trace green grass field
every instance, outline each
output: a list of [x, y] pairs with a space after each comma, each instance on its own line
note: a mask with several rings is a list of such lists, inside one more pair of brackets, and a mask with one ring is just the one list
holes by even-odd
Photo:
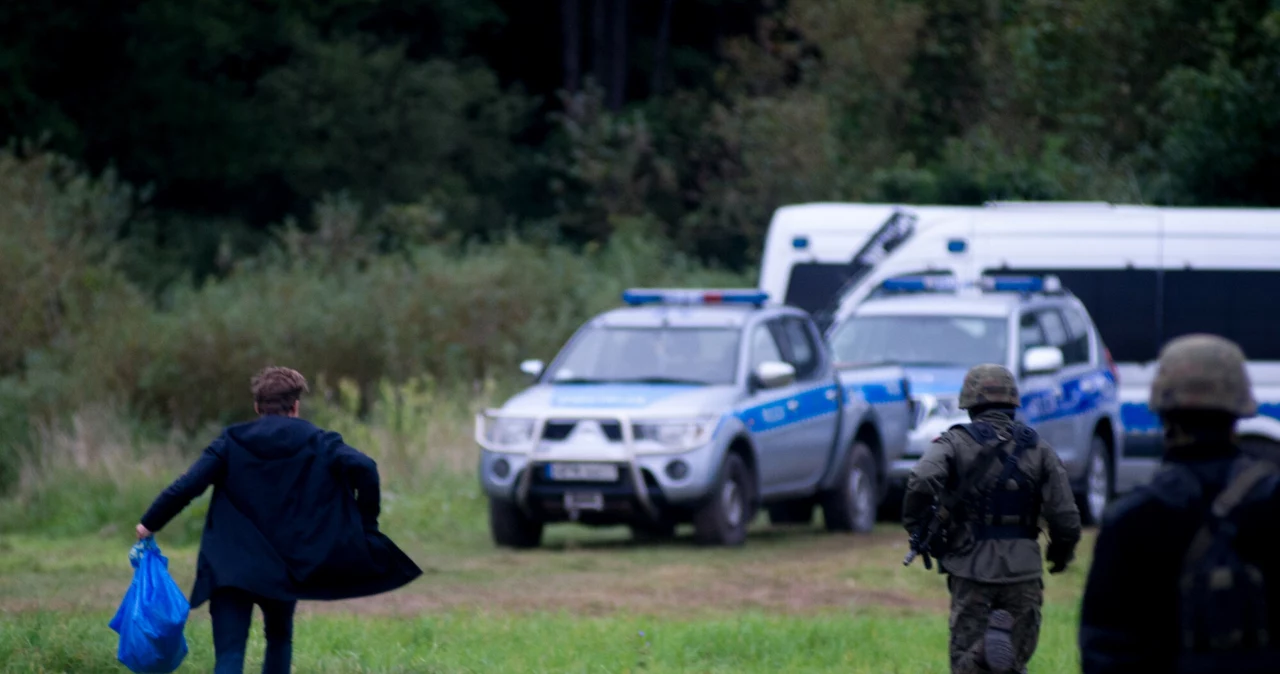
[[[686, 527], [675, 541], [639, 544], [622, 528], [594, 530], [568, 525], [549, 527], [542, 549], [524, 552], [498, 550], [489, 541], [486, 504], [475, 481], [469, 401], [421, 395], [400, 391], [402, 417], [362, 421], [334, 409], [318, 410], [319, 420], [377, 459], [384, 482], [382, 528], [420, 564], [425, 575], [396, 593], [353, 601], [301, 604], [295, 636], [295, 672], [831, 672], [904, 673], [947, 672], [947, 597], [942, 577], [917, 564], [904, 569], [905, 533], [888, 522], [867, 536], [826, 534], [818, 525], [771, 528], [761, 516], [745, 546], [737, 549], [698, 548]], [[155, 494], [184, 469], [202, 439], [182, 443], [138, 442], [118, 418], [85, 416], [62, 434], [48, 434], [16, 495], [0, 501], [0, 672], [93, 674], [126, 671], [115, 659], [116, 635], [106, 626], [132, 579], [128, 557], [132, 526]], [[1079, 672], [1075, 642], [1079, 597], [1094, 538], [1087, 533], [1074, 564], [1064, 575], [1046, 576], [1045, 621], [1033, 672]], [[207, 495], [156, 536], [182, 589], [190, 587]], [[211, 671], [213, 659], [206, 606], [193, 611], [187, 632], [192, 653], [180, 671]], [[262, 644], [258, 622], [246, 671], [259, 668]]]
[[[388, 526], [425, 570], [424, 577], [402, 591], [380, 597], [344, 602], [303, 604], [296, 629], [295, 671], [302, 672], [907, 672], [946, 672], [946, 597], [941, 578], [919, 567], [902, 568], [903, 538], [890, 524], [871, 536], [827, 535], [815, 527], [757, 528], [745, 547], [735, 550], [697, 548], [685, 537], [664, 544], [633, 544], [625, 531], [553, 527], [542, 550], [519, 553], [495, 550], [486, 540], [479, 504], [460, 509], [465, 526], [424, 536], [404, 514], [430, 507], [413, 499], [397, 503]], [[125, 672], [115, 661], [115, 634], [105, 626], [129, 582], [128, 539], [109, 529], [97, 535], [50, 537], [28, 534], [4, 536], [0, 552], [0, 672]], [[1075, 643], [1078, 597], [1092, 539], [1088, 536], [1078, 564], [1066, 574], [1046, 578], [1048, 600], [1040, 648], [1031, 666], [1041, 672], [1078, 671]], [[193, 612], [187, 631], [191, 652], [181, 671], [211, 671], [213, 659], [208, 618], [204, 607]], [[190, 586], [196, 547], [168, 544], [158, 537], [180, 586]], [[247, 671], [259, 668], [262, 641], [255, 633]]]

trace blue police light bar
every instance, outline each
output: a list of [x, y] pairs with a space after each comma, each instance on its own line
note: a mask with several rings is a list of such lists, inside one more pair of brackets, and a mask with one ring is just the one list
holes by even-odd
[[950, 253], [957, 254], [964, 253], [967, 248], [967, 240], [958, 238], [948, 240], [947, 245], [947, 249]]
[[734, 304], [763, 305], [768, 299], [768, 292], [752, 289], [628, 289], [622, 293], [622, 298], [625, 303], [634, 306], [648, 304], [694, 305], [723, 304]]
[[1016, 292], [1027, 293], [1040, 292], [1055, 293], [1061, 291], [1061, 283], [1057, 276], [1049, 275], [1044, 277], [1032, 276], [985, 276], [982, 280], [982, 286], [985, 290], [1000, 292]]
[[887, 279], [880, 285], [883, 290], [904, 291], [954, 290], [957, 286], [955, 278], [948, 276], [904, 276], [895, 278]]
[[793, 248], [799, 250], [807, 249], [809, 245], [809, 241], [808, 237], [804, 236], [795, 236], [792, 241]]

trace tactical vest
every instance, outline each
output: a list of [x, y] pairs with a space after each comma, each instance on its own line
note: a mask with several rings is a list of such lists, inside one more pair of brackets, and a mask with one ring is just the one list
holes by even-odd
[[1185, 555], [1181, 577], [1179, 606], [1182, 640], [1175, 670], [1181, 674], [1224, 672], [1240, 674], [1280, 671], [1280, 652], [1272, 641], [1266, 583], [1260, 570], [1236, 553], [1237, 525], [1235, 518], [1238, 506], [1250, 502], [1257, 486], [1277, 474], [1277, 467], [1269, 462], [1243, 460], [1235, 464], [1231, 480], [1210, 506], [1200, 529]]
[[[1020, 423], [1014, 423], [1011, 428], [1014, 444], [1012, 452], [1005, 455], [1003, 469], [998, 477], [981, 485], [970, 513], [969, 520], [975, 540], [1021, 539], [1038, 539], [1041, 498], [1037, 483], [1029, 476], [1018, 468], [1018, 460], [1029, 449], [1038, 445], [1039, 437], [1033, 429]], [[1001, 443], [995, 428], [984, 422], [956, 425], [983, 447]]]

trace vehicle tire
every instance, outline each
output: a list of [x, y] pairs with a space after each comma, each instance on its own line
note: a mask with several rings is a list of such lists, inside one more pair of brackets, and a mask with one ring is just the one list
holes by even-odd
[[694, 514], [695, 540], [702, 545], [736, 546], [744, 544], [752, 510], [752, 483], [749, 472], [741, 458], [735, 454], [729, 454], [722, 465], [720, 477], [707, 502]]
[[676, 523], [669, 521], [663, 521], [656, 523], [633, 524], [629, 525], [633, 538], [638, 542], [658, 542], [671, 540], [675, 537], [676, 531]]
[[859, 533], [868, 533], [874, 528], [879, 498], [875, 458], [866, 444], [858, 442], [852, 448], [848, 456], [837, 487], [824, 495], [823, 506], [824, 523], [827, 531], [851, 531]]
[[521, 549], [535, 548], [540, 545], [544, 527], [543, 522], [528, 517], [516, 504], [508, 501], [491, 498], [489, 502], [491, 534], [494, 542], [497, 546]]
[[1110, 455], [1105, 439], [1099, 435], [1094, 435], [1091, 440], [1091, 447], [1083, 483], [1075, 496], [1083, 525], [1100, 525], [1102, 515], [1114, 492], [1114, 477], [1111, 466]]
[[790, 501], [778, 503], [768, 506], [769, 519], [772, 525], [807, 525], [812, 523], [813, 518], [814, 502], [808, 498], [800, 500]]

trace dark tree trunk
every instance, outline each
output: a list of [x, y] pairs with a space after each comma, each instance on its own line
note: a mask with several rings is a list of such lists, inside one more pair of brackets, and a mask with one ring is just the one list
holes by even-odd
[[593, 4], [592, 18], [593, 24], [593, 68], [596, 84], [609, 90], [608, 77], [609, 73], [607, 61], [608, 53], [608, 43], [606, 31], [606, 11], [610, 0], [595, 0]]
[[613, 7], [613, 28], [611, 56], [612, 75], [609, 86], [610, 98], [610, 107], [614, 110], [620, 109], [626, 101], [628, 65], [626, 49], [627, 35], [628, 4], [627, 0], [614, 0]]
[[664, 0], [655, 50], [653, 69], [651, 83], [651, 95], [660, 95], [665, 92], [667, 56], [669, 47], [674, 0]]
[[562, 0], [561, 4], [562, 18], [562, 43], [563, 87], [570, 92], [576, 92], [579, 88], [581, 76], [581, 49], [580, 0]]

